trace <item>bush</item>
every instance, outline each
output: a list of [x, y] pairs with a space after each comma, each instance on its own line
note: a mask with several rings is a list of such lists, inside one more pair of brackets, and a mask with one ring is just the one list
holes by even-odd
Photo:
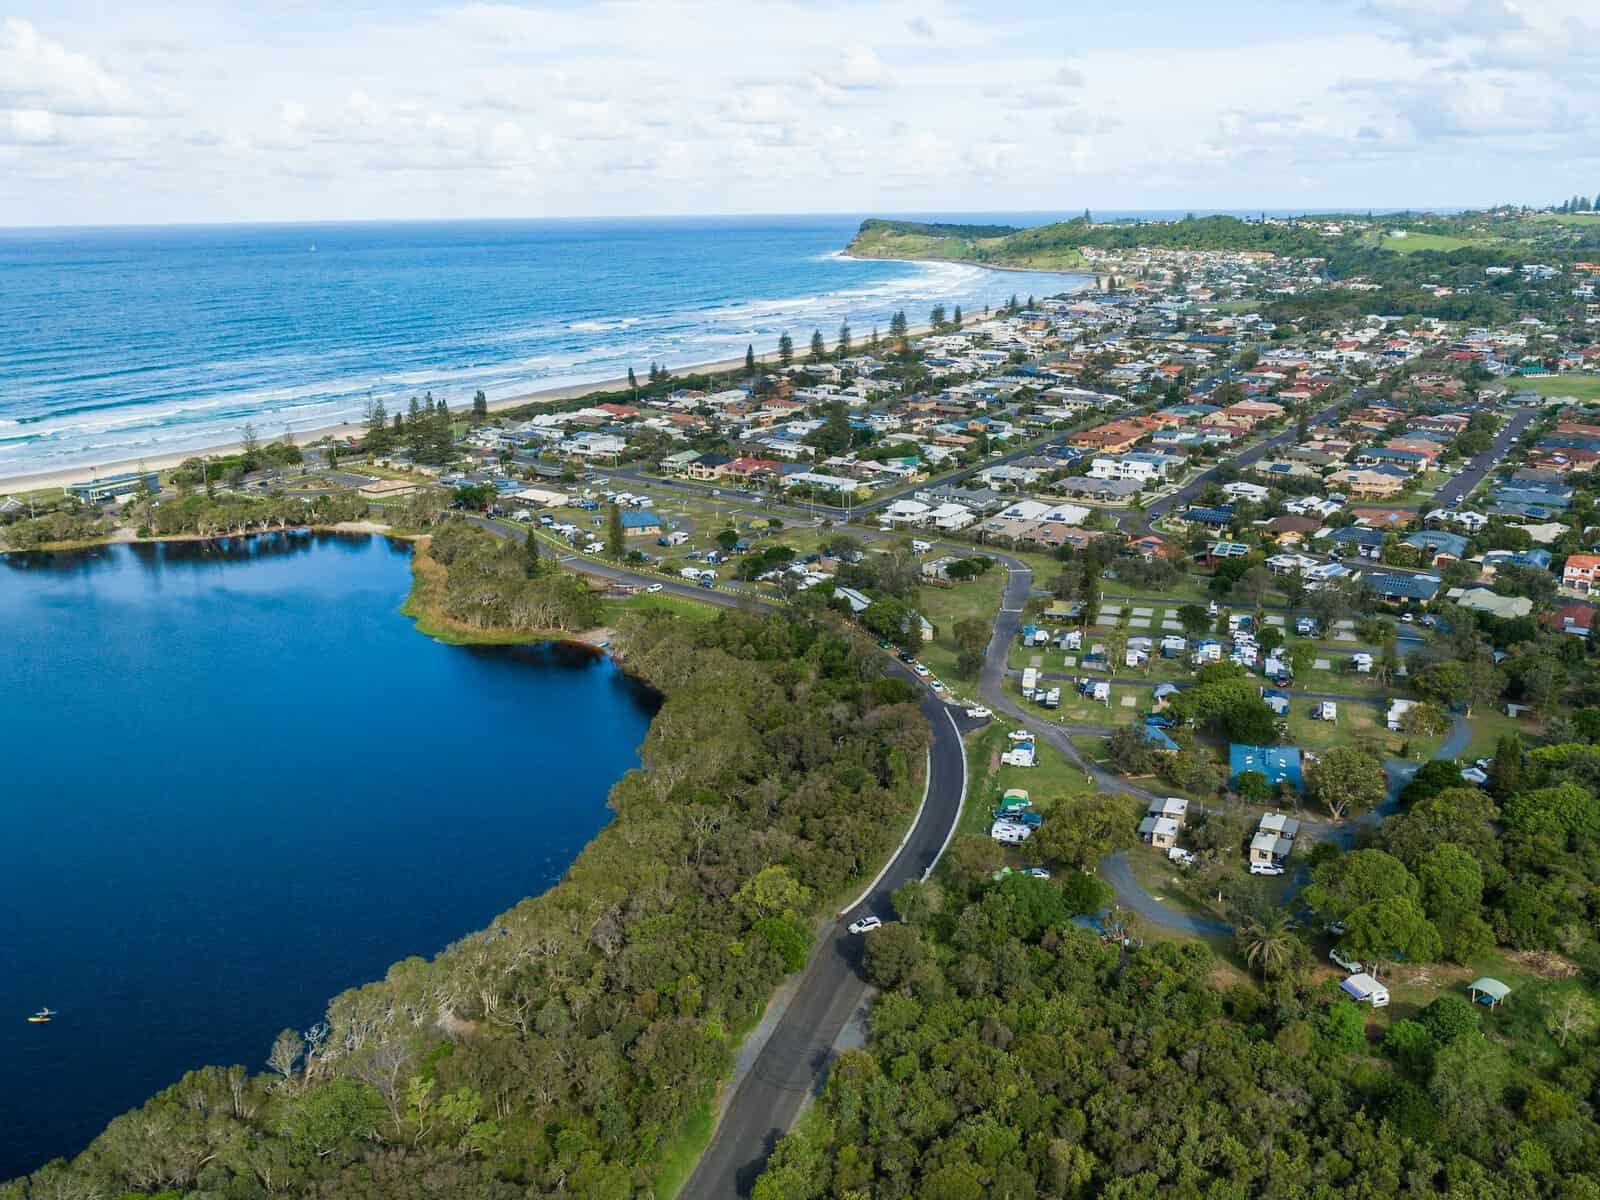
[[1437, 1046], [1435, 1039], [1427, 1027], [1415, 1020], [1401, 1020], [1393, 1025], [1386, 1034], [1383, 1043], [1384, 1052], [1407, 1067], [1417, 1070], [1424, 1070], [1428, 1065]]
[[1445, 995], [1437, 998], [1431, 1002], [1418, 1014], [1417, 1023], [1428, 1032], [1438, 1046], [1448, 1045], [1478, 1029], [1478, 1016], [1470, 1002], [1458, 996]]

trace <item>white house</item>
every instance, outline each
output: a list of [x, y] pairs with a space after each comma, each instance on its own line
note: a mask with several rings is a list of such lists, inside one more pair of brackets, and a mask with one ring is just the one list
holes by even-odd
[[1244, 500], [1252, 502], [1264, 502], [1270, 494], [1268, 487], [1241, 481], [1237, 481], [1223, 485], [1222, 491], [1231, 498]]

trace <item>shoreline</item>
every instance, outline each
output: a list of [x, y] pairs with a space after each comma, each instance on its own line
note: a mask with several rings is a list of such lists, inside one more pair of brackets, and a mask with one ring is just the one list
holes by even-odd
[[[37, 491], [54, 490], [107, 475], [136, 470], [161, 471], [173, 469], [191, 458], [224, 456], [242, 452], [242, 442], [224, 442], [164, 454], [9, 476], [0, 475], [0, 498]], [[491, 415], [532, 404], [554, 404], [599, 393], [625, 391], [628, 387], [627, 376], [588, 382], [556, 385], [490, 401], [487, 409]], [[347, 422], [293, 433], [291, 439], [296, 446], [307, 447], [329, 437], [339, 438], [364, 433], [365, 424]], [[743, 369], [745, 358], [741, 357], [692, 364], [672, 369], [673, 376], [735, 374]], [[933, 332], [930, 325], [913, 325], [908, 328], [908, 337], [921, 338]], [[755, 355], [758, 365], [775, 364], [779, 355], [774, 351]], [[969, 329], [987, 319], [978, 315], [967, 322]], [[470, 405], [450, 408], [452, 413], [470, 413]], [[797, 363], [803, 349], [797, 346]]]
[[961, 259], [929, 258], [907, 258], [888, 256], [852, 254], [847, 250], [839, 252], [842, 257], [865, 262], [898, 262], [924, 264], [937, 263], [967, 266], [993, 271], [1081, 277], [1092, 282], [1099, 282], [1099, 273], [1091, 269], [1070, 269], [1004, 265]]

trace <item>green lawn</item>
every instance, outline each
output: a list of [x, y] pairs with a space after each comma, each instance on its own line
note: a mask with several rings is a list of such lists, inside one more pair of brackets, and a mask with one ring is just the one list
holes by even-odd
[[1600, 400], [1600, 374], [1570, 374], [1560, 376], [1521, 378], [1507, 381], [1515, 388], [1535, 391], [1543, 395], [1589, 400]]
[[1491, 244], [1494, 239], [1478, 239], [1426, 233], [1409, 233], [1404, 238], [1397, 238], [1386, 235], [1381, 237], [1380, 245], [1382, 249], [1402, 254], [1410, 254], [1424, 252], [1439, 252], [1444, 253], [1465, 248]]
[[924, 617], [934, 625], [936, 633], [934, 641], [924, 644], [918, 652], [923, 662], [946, 683], [955, 686], [962, 679], [955, 673], [958, 650], [953, 633], [956, 623], [967, 618], [978, 618], [990, 625], [999, 609], [1006, 580], [1006, 571], [996, 568], [976, 579], [944, 587], [928, 585], [919, 590], [918, 607]]
[[1492, 756], [1499, 738], [1508, 733], [1520, 734], [1525, 746], [1535, 745], [1541, 732], [1540, 725], [1525, 718], [1513, 719], [1507, 715], [1503, 709], [1492, 705], [1479, 705], [1468, 719], [1472, 732], [1471, 740], [1463, 757], [1469, 759]]
[[1056, 801], [1063, 797], [1093, 793], [1095, 788], [1092, 782], [1062, 754], [1042, 739], [1036, 740], [1036, 767], [1024, 768], [999, 765], [999, 754], [1008, 747], [1008, 733], [1019, 726], [1015, 722], [1002, 718], [969, 738], [968, 745], [968, 788], [959, 828], [962, 833], [986, 833], [992, 821], [991, 811], [1005, 790], [1013, 787], [1026, 788], [1035, 809], [1047, 818]]

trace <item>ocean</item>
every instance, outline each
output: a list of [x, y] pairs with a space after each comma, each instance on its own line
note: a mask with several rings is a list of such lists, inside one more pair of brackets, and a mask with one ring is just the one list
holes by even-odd
[[[16, 1085], [0, 1093], [0, 1181], [82, 1149], [109, 1121], [199, 1066], [240, 1064], [259, 1073], [279, 1029], [309, 1029], [339, 991], [375, 979], [407, 955], [430, 955], [554, 882], [611, 815], [605, 801], [613, 783], [632, 767], [657, 701], [598, 653], [550, 646], [457, 648], [423, 637], [397, 610], [410, 585], [409, 550], [379, 537], [265, 535], [222, 542], [113, 546], [62, 555], [0, 555], [0, 760], [4, 833], [0, 848], [0, 1073]], [[25, 1022], [42, 1005], [59, 1011], [49, 1025]]]
[[831, 346], [843, 320], [859, 340], [901, 308], [919, 324], [936, 302], [973, 312], [1016, 295], [1050, 295], [1082, 286], [1084, 277], [985, 270], [974, 266], [850, 260], [839, 254], [860, 223], [856, 216], [487, 221], [27, 230], [0, 230], [0, 477], [102, 465], [238, 441], [247, 422], [262, 440], [357, 419], [371, 398], [394, 405], [424, 391], [461, 406], [480, 388], [493, 400], [556, 386], [618, 378], [631, 366], [643, 377], [652, 361], [676, 367], [741, 356], [749, 343], [767, 352], [786, 331], [802, 349], [819, 328]]

